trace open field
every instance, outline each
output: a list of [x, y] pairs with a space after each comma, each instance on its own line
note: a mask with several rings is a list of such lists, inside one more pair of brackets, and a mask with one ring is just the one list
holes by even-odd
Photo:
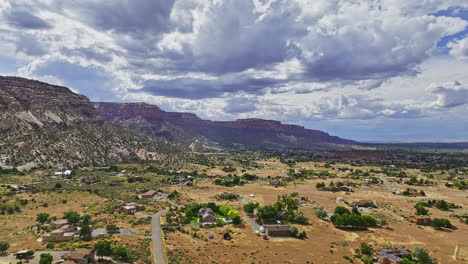
[[[352, 258], [355, 264], [361, 262], [353, 255], [362, 242], [370, 243], [375, 249], [392, 246], [411, 250], [415, 247], [424, 247], [441, 263], [462, 263], [467, 251], [468, 226], [453, 216], [468, 214], [468, 192], [445, 186], [448, 181], [441, 179], [448, 173], [443, 171], [428, 173], [416, 168], [385, 169], [384, 176], [393, 190], [402, 192], [408, 188], [415, 189], [415, 195], [398, 195], [391, 192], [378, 180], [382, 170], [382, 166], [344, 163], [310, 162], [297, 162], [293, 165], [288, 165], [276, 158], [257, 158], [253, 161], [233, 161], [223, 156], [217, 166], [188, 163], [178, 172], [157, 170], [142, 164], [120, 164], [117, 171], [95, 170], [88, 168], [77, 169], [67, 180], [60, 177], [43, 177], [44, 174], [53, 174], [53, 170], [42, 170], [20, 175], [1, 176], [6, 203], [23, 203], [18, 211], [0, 216], [0, 241], [10, 242], [9, 253], [23, 249], [46, 250], [47, 243], [38, 242], [36, 215], [42, 212], [61, 218], [66, 211], [73, 210], [82, 215], [89, 214], [92, 218], [93, 229], [103, 229], [112, 224], [130, 231], [134, 235], [151, 237], [151, 215], [172, 205], [164, 200], [139, 199], [138, 195], [149, 190], [157, 190], [174, 195], [171, 199], [182, 207], [193, 203], [204, 204], [214, 202], [218, 205], [228, 205], [241, 213], [242, 223], [237, 225], [229, 224], [223, 226], [207, 227], [181, 224], [180, 219], [170, 228], [164, 228], [168, 224], [164, 214], [161, 218], [164, 232], [163, 241], [166, 260], [170, 263], [347, 263]], [[307, 234], [307, 239], [271, 237], [266, 241], [255, 232], [242, 214], [245, 203], [258, 203], [262, 206], [275, 204], [280, 197], [294, 194], [306, 200], [297, 207], [309, 220], [307, 225], [289, 223]], [[361, 208], [359, 213], [380, 219], [385, 218], [388, 225], [384, 227], [374, 227], [359, 231], [347, 231], [336, 228], [332, 223], [316, 218], [313, 207], [321, 206], [330, 213], [338, 206], [350, 208], [347, 204], [360, 200], [371, 200], [377, 208]], [[150, 239], [115, 234], [95, 237], [89, 242], [77, 240], [55, 243], [54, 250], [68, 250], [74, 246], [86, 244], [89, 248], [98, 241], [108, 240], [117, 245], [126, 245], [135, 256], [134, 263], [151, 263]], [[459, 207], [444, 211], [432, 207], [428, 208], [430, 218], [446, 218], [455, 226], [456, 230], [437, 230], [429, 226], [420, 226], [406, 221], [402, 217], [414, 215], [416, 202], [441, 199]], [[257, 176], [256, 180], [229, 187], [214, 184], [214, 179], [208, 179], [203, 175], [216, 174], [217, 178], [230, 179], [245, 173]], [[146, 208], [137, 215], [127, 215], [118, 211], [119, 206], [129, 202], [138, 202]], [[353, 192], [319, 190], [316, 186], [320, 182], [328, 186], [342, 182], [353, 186]], [[22, 193], [7, 193], [10, 187], [4, 184], [30, 184], [38, 187], [36, 191]], [[187, 177], [191, 179], [189, 185], [169, 185], [169, 179]], [[217, 196], [225, 192], [242, 195], [242, 199], [222, 200]], [[413, 177], [427, 180], [427, 184], [408, 185], [405, 181]], [[404, 180], [386, 174], [402, 172], [406, 174]], [[274, 179], [282, 181], [282, 186], [275, 187], [268, 183]], [[84, 176], [97, 180], [91, 184], [82, 183]], [[227, 230], [232, 236], [232, 240], [224, 240], [223, 235]], [[369, 183], [364, 179], [375, 179], [376, 183]], [[422, 190], [425, 196], [419, 195]]]

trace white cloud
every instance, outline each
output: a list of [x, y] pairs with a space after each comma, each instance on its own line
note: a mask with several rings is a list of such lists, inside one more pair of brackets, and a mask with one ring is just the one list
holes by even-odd
[[461, 59], [468, 59], [468, 38], [466, 38], [459, 40], [455, 40], [455, 41], [448, 44], [448, 46], [450, 49], [450, 54], [456, 58]]
[[468, 103], [468, 89], [463, 86], [460, 82], [456, 81], [452, 81], [439, 85], [431, 85], [428, 89], [429, 92], [437, 97], [437, 100], [431, 105], [435, 107], [450, 108], [460, 106]]

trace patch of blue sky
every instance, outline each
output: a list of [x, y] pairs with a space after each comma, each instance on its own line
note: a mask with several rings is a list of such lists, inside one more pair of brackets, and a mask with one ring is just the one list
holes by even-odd
[[11, 75], [17, 73], [18, 69], [24, 65], [24, 62], [20, 61], [13, 57], [11, 57], [0, 55], [0, 74], [3, 75]]
[[[441, 38], [437, 44], [437, 47], [441, 53], [446, 54], [448, 54], [450, 50], [447, 46], [448, 43], [461, 39], [468, 37], [468, 27], [466, 27], [464, 31], [458, 32], [458, 33]], [[461, 8], [459, 7], [454, 6], [445, 10], [441, 10], [431, 15], [437, 16], [454, 17], [455, 17], [463, 19], [468, 21], [468, 9]]]

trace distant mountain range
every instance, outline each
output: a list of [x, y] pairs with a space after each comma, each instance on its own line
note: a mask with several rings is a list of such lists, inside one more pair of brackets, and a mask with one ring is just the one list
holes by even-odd
[[357, 142], [333, 136], [321, 131], [306, 129], [301, 126], [283, 124], [277, 121], [258, 119], [242, 119], [226, 122], [203, 120], [192, 113], [185, 113], [165, 112], [156, 106], [143, 103], [94, 103], [97, 111], [104, 119], [116, 125], [139, 130], [151, 135], [162, 138], [181, 147], [188, 146], [194, 149], [238, 148], [251, 149], [280, 148], [294, 148], [307, 149], [356, 144]]
[[223, 122], [204, 120], [191, 113], [180, 113], [166, 112], [155, 106], [143, 103], [92, 103], [87, 97], [74, 93], [67, 88], [17, 77], [0, 77], [0, 167], [18, 167], [22, 169], [37, 167], [67, 167], [86, 164], [102, 164], [125, 161], [131, 159], [162, 159], [171, 153], [190, 150], [205, 151], [232, 149], [298, 149], [335, 148], [339, 146], [349, 146], [358, 142], [332, 136], [322, 131], [306, 129], [300, 126], [282, 124], [278, 121], [255, 119], [242, 119], [230, 122]]
[[175, 147], [162, 140], [138, 131], [115, 126], [104, 120], [96, 111], [94, 106], [87, 97], [74, 93], [67, 88], [51, 85], [45, 83], [14, 77], [0, 77], [0, 167], [17, 167], [21, 169], [27, 169], [35, 167], [71, 167], [75, 165], [92, 164], [103, 164], [133, 159], [153, 159], [164, 158], [163, 154], [176, 151]]

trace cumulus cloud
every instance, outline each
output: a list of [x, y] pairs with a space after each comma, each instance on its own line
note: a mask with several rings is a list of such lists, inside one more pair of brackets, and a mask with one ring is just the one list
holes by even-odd
[[232, 114], [248, 113], [257, 110], [257, 104], [259, 103], [257, 99], [253, 98], [239, 97], [237, 98], [233, 98], [226, 101], [226, 105], [223, 110], [227, 113]]
[[450, 49], [450, 54], [455, 57], [459, 59], [468, 59], [468, 38], [463, 38], [465, 39], [457, 40], [456, 40], [448, 44], [448, 46]]
[[[460, 35], [468, 25], [468, 20], [455, 13], [468, 7], [468, 2], [456, 0], [427, 0], [422, 5], [420, 0], [244, 0], [224, 0], [202, 1], [197, 0], [137, 1], [117, 0], [113, 1], [7, 0], [0, 2], [0, 47], [7, 58], [1, 61], [21, 60], [17, 75], [51, 80], [68, 86], [96, 100], [139, 100], [162, 105], [167, 110], [194, 111], [206, 117], [222, 119], [251, 116], [287, 120], [354, 120], [422, 118], [430, 115], [430, 111], [447, 111], [463, 104], [464, 89], [457, 86], [434, 86], [429, 93], [422, 91], [431, 83], [441, 82], [430, 77], [423, 78], [426, 62], [439, 55], [437, 45], [441, 39], [459, 37], [447, 45], [452, 57], [468, 58], [468, 42]], [[443, 79], [467, 81], [450, 75], [448, 68]], [[410, 85], [401, 85], [400, 80], [416, 80]], [[401, 94], [411, 94], [407, 99], [396, 96], [394, 90]]]
[[437, 100], [431, 105], [435, 107], [446, 108], [451, 108], [463, 105], [468, 103], [468, 89], [463, 86], [460, 82], [456, 81], [452, 81], [439, 85], [433, 85], [428, 88], [429, 92], [437, 97]]

